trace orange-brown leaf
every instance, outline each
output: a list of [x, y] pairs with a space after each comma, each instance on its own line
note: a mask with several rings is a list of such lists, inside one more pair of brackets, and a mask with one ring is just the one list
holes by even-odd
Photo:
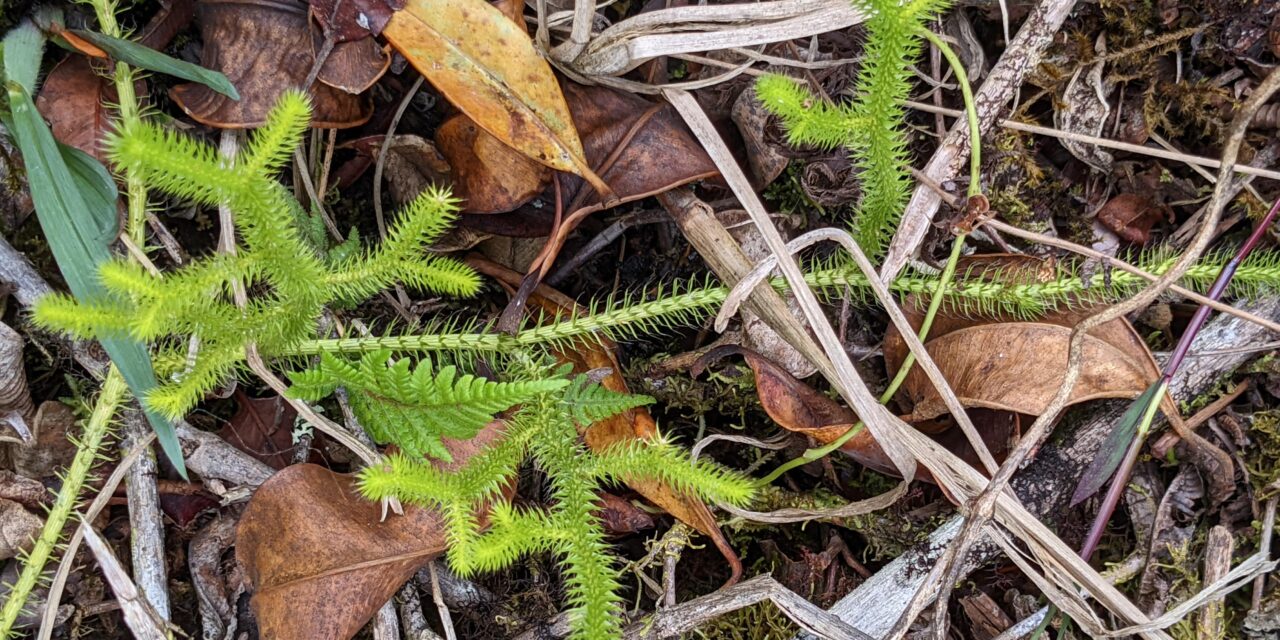
[[[237, 528], [236, 554], [255, 590], [251, 602], [263, 637], [275, 640], [346, 640], [352, 637], [416, 570], [443, 553], [447, 545], [442, 519], [436, 512], [407, 505], [403, 516], [392, 515], [383, 520], [381, 506], [358, 495], [351, 475], [339, 474], [316, 465], [299, 464], [276, 473], [256, 491]], [[469, 441], [445, 441], [455, 460], [444, 469], [457, 469], [502, 436], [501, 423], [494, 422]]]
[[481, 0], [410, 0], [403, 9], [392, 14], [382, 33], [395, 48], [452, 103], [486, 131], [504, 143], [551, 168], [584, 176], [604, 191], [609, 190], [590, 169], [584, 157], [582, 146], [563, 96], [548, 63], [538, 53], [528, 35], [498, 9]]

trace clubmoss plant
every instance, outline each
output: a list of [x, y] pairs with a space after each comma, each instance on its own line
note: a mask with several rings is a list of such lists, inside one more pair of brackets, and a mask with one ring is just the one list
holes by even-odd
[[[574, 638], [604, 640], [618, 637], [621, 628], [620, 567], [609, 554], [605, 533], [597, 517], [597, 488], [602, 482], [654, 480], [693, 496], [742, 505], [753, 496], [751, 481], [704, 459], [694, 463], [683, 450], [662, 438], [633, 441], [596, 452], [586, 448], [579, 431], [591, 423], [653, 401], [649, 397], [612, 392], [582, 376], [570, 377], [570, 367], [551, 368], [536, 358], [516, 359], [511, 369], [517, 380], [540, 380], [545, 387], [526, 399], [506, 423], [502, 440], [470, 460], [461, 470], [445, 473], [420, 458], [401, 453], [390, 455], [386, 463], [365, 468], [359, 475], [359, 490], [370, 499], [396, 498], [438, 509], [445, 516], [450, 566], [463, 575], [505, 568], [527, 554], [551, 552], [561, 557]], [[548, 476], [551, 504], [544, 508], [517, 508], [501, 500], [501, 490], [515, 478], [523, 461], [529, 458]], [[388, 424], [383, 432], [393, 441], [406, 439], [404, 429]], [[486, 532], [477, 512], [490, 503]], [[477, 410], [487, 414], [492, 404]]]
[[[561, 318], [543, 318], [514, 336], [489, 332], [486, 324], [471, 322], [442, 322], [414, 334], [367, 337], [305, 340], [289, 351], [289, 355], [314, 355], [326, 352], [362, 353], [379, 350], [461, 352], [513, 352], [540, 346], [565, 347], [580, 339], [599, 335], [617, 341], [647, 338], [675, 327], [695, 325], [713, 315], [726, 298], [729, 288], [704, 278], [659, 286], [646, 295], [634, 293], [592, 302], [587, 313]], [[1143, 278], [1118, 270], [1084, 275], [1077, 264], [1064, 261], [1048, 277], [1029, 282], [1025, 277], [1012, 277], [999, 270], [984, 270], [979, 279], [963, 268], [951, 285], [943, 288], [944, 308], [948, 313], [980, 316], [997, 315], [1029, 320], [1056, 308], [1096, 304], [1126, 298], [1147, 283]], [[873, 304], [875, 299], [864, 276], [854, 266], [835, 261], [810, 263], [805, 275], [806, 282], [824, 297], [852, 296], [856, 304]], [[1228, 292], [1233, 297], [1252, 297], [1262, 290], [1280, 289], [1280, 252], [1255, 251], [1239, 268]], [[1230, 256], [1214, 251], [1189, 270], [1180, 284], [1203, 293]], [[900, 295], [913, 294], [928, 298], [939, 288], [937, 276], [908, 269], [889, 286]], [[1134, 256], [1130, 260], [1149, 273], [1160, 275], [1175, 261], [1167, 252], [1153, 251]], [[785, 282], [779, 277], [771, 282], [776, 289], [785, 291]]]
[[[285, 353], [315, 335], [318, 318], [328, 304], [354, 304], [395, 283], [451, 295], [473, 295], [480, 283], [471, 268], [450, 259], [425, 255], [424, 248], [447, 228], [456, 213], [456, 202], [444, 190], [428, 189], [408, 206], [381, 246], [330, 262], [302, 238], [296, 221], [305, 217], [300, 205], [274, 177], [299, 143], [310, 116], [310, 104], [301, 93], [287, 91], [244, 151], [233, 160], [222, 158], [214, 147], [140, 121], [126, 122], [106, 142], [107, 153], [118, 166], [151, 187], [208, 206], [226, 204], [231, 208], [242, 243], [235, 254], [209, 257], [173, 272], [155, 277], [137, 264], [117, 259], [100, 266], [100, 279], [115, 298], [84, 303], [63, 295], [48, 295], [35, 306], [36, 323], [83, 338], [126, 336], [156, 343], [156, 362], [170, 365], [167, 379], [144, 398], [150, 408], [170, 418], [180, 417], [240, 364], [247, 345], [253, 344], [265, 358]], [[231, 292], [240, 287], [251, 295], [243, 310], [234, 303]]]
[[118, 371], [113, 365], [109, 370], [80, 439], [75, 441], [76, 451], [71, 463], [61, 476], [62, 486], [46, 517], [45, 524], [29, 551], [20, 556], [22, 568], [0, 611], [0, 638], [12, 637], [13, 628], [33, 590], [43, 579], [44, 568], [59, 547], [66, 523], [79, 504], [79, 497], [90, 472], [98, 459], [103, 442], [110, 432], [116, 410], [127, 397], [127, 385]]
[[883, 252], [907, 201], [910, 185], [904, 103], [910, 92], [911, 66], [920, 54], [926, 24], [947, 7], [947, 0], [854, 0], [854, 4], [866, 15], [867, 38], [863, 53], [863, 62], [855, 83], [855, 97], [852, 103], [837, 105], [822, 101], [788, 78], [774, 75], [761, 78], [755, 87], [764, 107], [781, 117], [791, 144], [810, 144], [825, 148], [845, 147], [851, 150], [854, 161], [861, 171], [863, 197], [854, 219], [855, 234], [867, 255], [875, 258]]

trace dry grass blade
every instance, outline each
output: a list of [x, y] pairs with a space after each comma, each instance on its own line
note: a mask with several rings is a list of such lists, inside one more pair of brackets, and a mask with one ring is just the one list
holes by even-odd
[[[1048, 408], [1034, 423], [980, 496], [969, 507], [969, 517], [963, 529], [939, 564], [945, 569], [938, 601], [939, 610], [945, 613], [946, 599], [965, 555], [992, 516], [997, 500], [1002, 496], [1012, 475], [1049, 434], [1050, 428], [1062, 411], [1080, 373], [1084, 336], [1095, 327], [1148, 305], [1172, 284], [1182, 277], [1206, 250], [1227, 202], [1231, 174], [1241, 146], [1246, 128], [1253, 114], [1280, 86], [1280, 71], [1273, 71], [1257, 88], [1254, 93], [1242, 106], [1231, 126], [1227, 142], [1222, 153], [1222, 165], [1204, 225], [1193, 243], [1171, 268], [1150, 286], [1126, 301], [1112, 306], [1080, 323], [1073, 332], [1068, 360], [1067, 372], [1062, 387]], [[925, 584], [913, 600], [913, 608], [932, 598], [933, 585], [931, 580]], [[938, 621], [935, 637], [942, 637], [946, 626]]]
[[[961, 501], [980, 493], [987, 479], [953, 454], [893, 415], [878, 402], [857, 374], [814, 295], [804, 282], [799, 266], [788, 253], [784, 242], [752, 188], [700, 106], [688, 93], [667, 91], [667, 96], [717, 163], [727, 181], [762, 234], [801, 304], [802, 309], [836, 373], [835, 386], [864, 421], [906, 478], [912, 477], [914, 470], [913, 458], [928, 469], [940, 485]], [[1147, 623], [1147, 617], [1069, 548], [1007, 492], [1003, 491], [995, 496], [992, 508], [1000, 523], [1030, 545], [1040, 564], [1054, 568], [1055, 579], [1072, 581], [1064, 590], [1084, 589], [1122, 619], [1138, 624]], [[908, 615], [888, 637], [897, 639], [904, 634], [912, 615]], [[1158, 632], [1143, 632], [1143, 637], [1167, 639], [1168, 635]]]
[[97, 560], [120, 605], [127, 626], [137, 640], [168, 640], [164, 621], [140, 593], [111, 549], [96, 531], [85, 522], [84, 529], [84, 539]]
[[846, 0], [778, 0], [773, 2], [680, 7], [646, 12], [612, 26], [601, 32], [571, 61], [556, 57], [568, 71], [590, 78], [618, 76], [655, 57], [781, 42], [845, 28], [862, 22], [863, 16]]

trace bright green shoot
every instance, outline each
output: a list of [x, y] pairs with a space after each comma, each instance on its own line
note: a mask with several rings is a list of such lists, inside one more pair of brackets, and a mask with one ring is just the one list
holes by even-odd
[[[585, 446], [579, 432], [592, 422], [653, 401], [649, 397], [612, 392], [580, 376], [570, 378], [567, 366], [554, 369], [532, 359], [515, 365], [516, 378], [556, 383], [526, 399], [515, 415], [505, 421], [503, 438], [456, 471], [443, 472], [415, 457], [399, 454], [390, 456], [387, 464], [368, 467], [359, 474], [360, 491], [371, 500], [392, 497], [437, 509], [445, 516], [448, 539], [448, 560], [454, 569], [465, 575], [502, 569], [528, 554], [551, 552], [561, 557], [574, 639], [609, 640], [619, 637], [621, 627], [620, 566], [609, 553], [605, 533], [598, 518], [597, 487], [603, 482], [650, 480], [661, 482], [679, 492], [742, 506], [754, 493], [750, 480], [704, 459], [692, 463], [686, 452], [661, 438], [624, 443], [596, 453]], [[518, 509], [500, 500], [503, 488], [510, 485], [528, 457], [548, 476], [550, 507]], [[494, 504], [488, 515], [489, 529], [483, 533], [478, 514], [485, 504]], [[403, 432], [394, 432], [393, 442], [404, 436]]]
[[[227, 205], [235, 214], [235, 225], [242, 243], [235, 254], [205, 258], [175, 272], [155, 276], [134, 263], [118, 260], [103, 263], [98, 272], [102, 285], [115, 297], [84, 302], [64, 295], [49, 295], [35, 306], [36, 323], [83, 338], [127, 337], [156, 344], [155, 359], [171, 367], [161, 385], [146, 395], [147, 407], [171, 419], [182, 416], [237, 368], [248, 345], [255, 345], [264, 358], [284, 354], [315, 335], [319, 318], [327, 305], [353, 305], [396, 283], [448, 295], [471, 295], [479, 289], [479, 279], [469, 267], [450, 259], [425, 255], [426, 246], [444, 231], [455, 217], [456, 203], [444, 190], [429, 189], [408, 205], [383, 245], [333, 262], [305, 241], [297, 229], [302, 207], [275, 178], [298, 144], [310, 118], [310, 104], [301, 93], [287, 92], [245, 150], [232, 160], [221, 157], [215, 148], [144, 122], [125, 122], [107, 142], [108, 153], [117, 166], [149, 186], [207, 206]], [[237, 287], [251, 295], [243, 309], [232, 298]]]

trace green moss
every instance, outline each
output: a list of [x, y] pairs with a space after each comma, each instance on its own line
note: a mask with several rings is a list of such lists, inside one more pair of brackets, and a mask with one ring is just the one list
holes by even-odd
[[1280, 458], [1280, 410], [1257, 411], [1252, 417], [1249, 434], [1255, 445], [1244, 450], [1245, 469], [1259, 500], [1264, 500], [1273, 496], [1275, 492], [1266, 493], [1266, 488], [1280, 479], [1280, 464], [1276, 464]]
[[702, 626], [687, 637], [705, 640], [785, 640], [796, 636], [801, 630], [774, 605], [767, 601], [740, 609], [715, 619]]

